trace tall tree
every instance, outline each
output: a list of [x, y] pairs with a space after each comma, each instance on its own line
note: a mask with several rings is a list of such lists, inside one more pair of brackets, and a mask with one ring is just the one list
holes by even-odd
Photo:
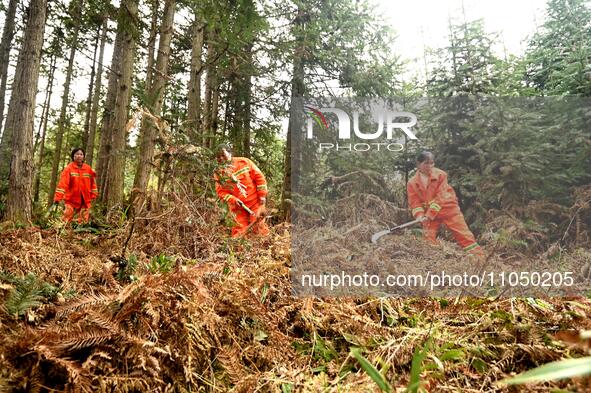
[[201, 112], [201, 80], [203, 68], [202, 57], [204, 38], [204, 27], [199, 16], [195, 11], [195, 18], [191, 28], [191, 45], [192, 43], [190, 77], [187, 96], [188, 103], [187, 112], [187, 125], [189, 129], [189, 134], [191, 142], [200, 145], [202, 142], [200, 130]]
[[[170, 45], [173, 33], [173, 26], [175, 10], [175, 0], [166, 0], [164, 4], [164, 11], [159, 34], [159, 44], [155, 71], [147, 88], [147, 103], [150, 108], [153, 115], [158, 116], [161, 114], [165, 87], [168, 76], [168, 63], [170, 55]], [[139, 208], [147, 187], [150, 174], [154, 151], [157, 133], [155, 128], [154, 119], [145, 116], [142, 121], [142, 125], [140, 131], [140, 151], [131, 200], [134, 205]]]
[[33, 160], [33, 123], [41, 54], [45, 24], [47, 0], [31, 0], [28, 12], [28, 19], [15, 72], [14, 85], [9, 105], [7, 119], [5, 128], [13, 134], [8, 196], [7, 203], [7, 219], [14, 222], [31, 222], [31, 195]]
[[10, 50], [15, 28], [15, 17], [18, 0], [10, 0], [6, 12], [4, 23], [4, 27], [0, 44], [0, 135], [2, 135], [2, 126], [4, 118], [4, 112], [6, 88], [7, 82]]
[[547, 4], [547, 18], [541, 27], [534, 35], [529, 43], [525, 59], [527, 64], [526, 82], [544, 95], [574, 95], [591, 96], [591, 9], [587, 0], [549, 0]]
[[112, 148], [112, 139], [114, 115], [117, 101], [117, 91], [119, 83], [121, 66], [121, 54], [123, 47], [123, 41], [124, 37], [123, 32], [118, 31], [124, 28], [119, 28], [115, 39], [111, 63], [109, 70], [109, 76], [106, 96], [105, 99], [102, 120], [98, 158], [96, 169], [98, 179], [99, 193], [100, 200], [104, 201], [106, 183]]
[[50, 61], [48, 73], [48, 80], [47, 85], [48, 85], [44, 107], [40, 123], [40, 139], [37, 166], [36, 164], [35, 171], [33, 193], [34, 202], [38, 202], [39, 200], [41, 170], [45, 155], [45, 146], [47, 129], [50, 110], [50, 106], [53, 89], [56, 68], [57, 58], [56, 50], [57, 52], [59, 49], [59, 44], [61, 40], [59, 35], [56, 35], [50, 49], [51, 52], [50, 57]]
[[292, 200], [292, 190], [298, 188], [297, 183], [300, 179], [300, 166], [303, 162], [299, 146], [294, 144], [299, 141], [296, 117], [302, 116], [303, 110], [300, 98], [308, 96], [336, 95], [327, 85], [337, 82], [340, 88], [362, 97], [376, 97], [393, 96], [399, 91], [397, 73], [401, 69], [399, 59], [386, 49], [392, 43], [393, 35], [385, 26], [375, 21], [374, 12], [366, 1], [330, 0], [326, 1], [306, 0], [297, 3], [290, 26], [290, 41], [288, 60], [292, 70], [290, 83], [291, 89], [290, 107], [284, 166], [284, 180], [282, 190], [282, 209], [284, 216], [288, 216], [288, 200]]
[[86, 143], [86, 162], [90, 165], [92, 165], [94, 157], [95, 144], [98, 114], [98, 110], [102, 84], [103, 63], [104, 57], [105, 45], [107, 40], [108, 22], [108, 18], [104, 15], [101, 27], [100, 45], [94, 89], [90, 112], [90, 116], [88, 136]]
[[68, 23], [72, 28], [72, 33], [69, 40], [70, 51], [69, 55], [67, 68], [65, 74], [64, 87], [60, 112], [57, 126], [54, 155], [53, 157], [48, 198], [48, 204], [52, 203], [57, 183], [57, 179], [60, 166], [60, 160], [63, 159], [62, 154], [63, 136], [67, 121], [68, 115], [68, 107], [71, 82], [73, 74], [75, 57], [78, 45], [78, 39], [81, 26], [81, 17], [82, 7], [84, 0], [72, 0], [70, 17]]
[[97, 71], [98, 64], [97, 60], [97, 56], [99, 51], [101, 32], [102, 28], [100, 24], [96, 28], [95, 38], [92, 62], [90, 79], [88, 89], [88, 93], [87, 98], [85, 104], [85, 116], [83, 132], [82, 137], [82, 146], [85, 151], [87, 151], [87, 144], [89, 136], [90, 128], [90, 120], [92, 108], [92, 101], [95, 84], [95, 79]]
[[16, 8], [19, 1], [11, 0], [7, 9], [5, 23], [2, 36], [2, 40], [0, 43], [0, 133], [1, 137], [0, 144], [0, 194], [4, 192], [6, 184], [4, 183], [7, 179], [10, 168], [10, 151], [12, 144], [12, 136], [11, 132], [1, 132], [4, 118], [4, 111], [7, 79], [8, 75], [9, 57], [11, 45], [14, 34]]
[[250, 0], [242, 0], [235, 4], [232, 15], [233, 16], [232, 37], [236, 37], [229, 49], [228, 69], [226, 73], [228, 81], [225, 115], [226, 120], [224, 126], [228, 130], [237, 154], [247, 157], [251, 157], [251, 140], [252, 84], [252, 80], [257, 71], [254, 61], [253, 47], [261, 38], [262, 34], [268, 27], [266, 22], [257, 11], [254, 2]]
[[150, 85], [151, 85], [154, 72], [154, 56], [156, 44], [156, 40], [158, 33], [158, 19], [160, 8], [160, 0], [151, 0], [151, 4], [152, 14], [151, 18], [149, 34], [147, 45], [147, 58], [146, 73], [145, 90], [148, 91]]
[[[297, 147], [295, 153], [292, 144], [294, 137], [294, 133], [297, 132], [297, 114], [298, 105], [297, 100], [305, 96], [306, 92], [304, 81], [305, 76], [304, 63], [309, 52], [307, 47], [306, 36], [306, 22], [309, 18], [306, 10], [302, 4], [298, 4], [295, 18], [293, 22], [292, 31], [295, 41], [294, 54], [292, 58], [293, 63], [291, 85], [290, 109], [284, 163], [284, 174], [281, 198], [281, 209], [283, 218], [289, 219], [290, 215], [290, 205], [292, 189], [294, 185], [292, 176], [298, 179], [299, 173], [293, 173], [292, 158], [299, 158], [299, 152]], [[296, 170], [300, 166], [296, 164], [295, 166]]]
[[217, 118], [219, 93], [218, 88], [217, 63], [219, 55], [216, 46], [217, 46], [216, 37], [217, 33], [215, 27], [210, 26], [206, 32], [207, 51], [206, 60], [206, 69], [205, 92], [203, 107], [203, 118], [202, 125], [203, 145], [207, 147], [211, 147], [217, 130], [218, 122]]
[[117, 35], [123, 37], [120, 41], [120, 61], [121, 65], [120, 72], [120, 77], [118, 81], [116, 99], [113, 116], [112, 128], [111, 149], [106, 175], [103, 198], [108, 208], [117, 206], [123, 203], [125, 154], [127, 133], [127, 125], [132, 88], [132, 78], [135, 48], [138, 33], [137, 29], [138, 23], [137, 17], [138, 9], [138, 0], [123, 0], [120, 7], [118, 19]]

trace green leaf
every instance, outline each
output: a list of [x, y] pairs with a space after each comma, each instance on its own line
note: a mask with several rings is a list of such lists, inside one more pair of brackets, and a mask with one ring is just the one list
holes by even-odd
[[585, 357], [583, 358], [563, 360], [549, 363], [521, 374], [515, 377], [502, 380], [500, 383], [511, 385], [529, 383], [542, 382], [580, 376], [591, 374], [591, 357]]
[[327, 362], [337, 358], [338, 354], [331, 344], [326, 342], [321, 336], [315, 333], [314, 336], [313, 350], [315, 355], [314, 357], [318, 360], [322, 359]]
[[363, 369], [378, 386], [381, 391], [387, 392], [391, 392], [392, 388], [383, 376], [361, 353], [359, 348], [351, 348], [350, 354], [356, 359]]
[[284, 393], [289, 393], [293, 392], [293, 385], [290, 383], [282, 383], [281, 386], [281, 392]]
[[442, 354], [439, 358], [441, 361], [454, 360], [460, 360], [464, 358], [464, 352], [460, 349], [451, 349]]
[[409, 385], [407, 387], [406, 391], [408, 392], [417, 393], [420, 385], [420, 375], [422, 371], [422, 364], [427, 355], [427, 349], [430, 343], [430, 340], [427, 341], [422, 348], [416, 348], [412, 361], [411, 366]]

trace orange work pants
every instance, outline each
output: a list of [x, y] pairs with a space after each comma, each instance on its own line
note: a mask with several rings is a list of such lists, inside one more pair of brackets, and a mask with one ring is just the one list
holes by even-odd
[[434, 220], [428, 220], [423, 223], [424, 235], [427, 240], [434, 244], [438, 244], [436, 237], [441, 224], [444, 224], [451, 232], [459, 246], [463, 248], [464, 251], [480, 255], [484, 253], [482, 249], [476, 241], [474, 236], [466, 223], [463, 215], [458, 207], [453, 207], [451, 208], [445, 208], [440, 211]]
[[[255, 215], [251, 215], [240, 206], [236, 205], [232, 210], [233, 215], [234, 213], [235, 224], [232, 228], [231, 237], [240, 237], [245, 236], [249, 225], [256, 220]], [[249, 233], [262, 236], [267, 236], [270, 232], [266, 223], [262, 219], [251, 228], [250, 227]], [[255, 212], [261, 207], [257, 200], [252, 206], [248, 206], [251, 211]]]
[[73, 204], [66, 202], [65, 205], [65, 209], [63, 215], [63, 220], [68, 223], [74, 219], [74, 215], [78, 212], [78, 218], [77, 220], [78, 224], [89, 223], [89, 211], [90, 207], [86, 207], [85, 205], [81, 204]]

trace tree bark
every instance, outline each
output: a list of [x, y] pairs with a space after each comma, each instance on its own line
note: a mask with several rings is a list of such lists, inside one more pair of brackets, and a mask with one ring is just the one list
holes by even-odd
[[73, 0], [77, 2], [73, 6], [71, 19], [75, 24], [72, 32], [68, 62], [64, 84], [64, 89], [62, 97], [62, 101], [56, 134], [55, 150], [53, 159], [48, 198], [48, 205], [52, 204], [57, 183], [57, 179], [62, 155], [63, 135], [67, 120], [67, 113], [70, 88], [73, 70], [73, 66], [78, 43], [78, 38], [80, 29], [81, 11], [83, 0]]
[[240, 131], [239, 138], [237, 142], [243, 156], [247, 157], [251, 156], [250, 146], [251, 130], [250, 123], [251, 119], [252, 73], [253, 66], [252, 63], [252, 53], [253, 43], [248, 43], [244, 51], [245, 62], [242, 66], [242, 72], [238, 93], [238, 101], [237, 106], [239, 115], [238, 118], [239, 119], [238, 126]]
[[86, 109], [84, 127], [83, 131], [82, 140], [83, 149], [87, 152], [87, 145], [89, 136], [90, 126], [90, 120], [92, 108], [92, 101], [95, 84], [95, 80], [97, 69], [97, 55], [99, 51], [100, 39], [102, 26], [97, 26], [95, 42], [93, 54], [93, 60], [89, 84], [88, 90], [88, 94], [86, 102]]
[[201, 79], [203, 66], [201, 57], [202, 57], [204, 34], [204, 26], [199, 20], [196, 15], [192, 27], [192, 44], [191, 67], [190, 79], [188, 89], [187, 125], [189, 130], [189, 137], [191, 142], [198, 145], [202, 144], [200, 129], [201, 123]]
[[[2, 125], [4, 118], [4, 111], [6, 90], [11, 43], [14, 36], [15, 22], [15, 16], [18, 0], [10, 0], [6, 15], [5, 23], [0, 44], [0, 134], [2, 138], [0, 142], [0, 182], [4, 181], [8, 176], [10, 168], [10, 161], [12, 141], [12, 136], [10, 132], [3, 131]], [[2, 193], [1, 188], [0, 193]]]
[[117, 95], [112, 127], [112, 150], [110, 156], [104, 190], [104, 200], [108, 209], [119, 205], [123, 202], [125, 154], [127, 131], [126, 126], [128, 119], [132, 85], [133, 64], [135, 49], [135, 40], [137, 26], [138, 0], [123, 0], [120, 7], [117, 34], [122, 36], [121, 45], [121, 62], [120, 77], [117, 90]]
[[[243, 102], [242, 107], [243, 111], [242, 122], [242, 143], [243, 156], [251, 158], [251, 118], [252, 84], [252, 76], [250, 72], [245, 77], [243, 92]], [[250, 44], [247, 49], [247, 58], [250, 62], [249, 65], [252, 64], [252, 44]]]
[[304, 61], [303, 57], [306, 52], [306, 46], [304, 30], [305, 28], [304, 21], [306, 18], [306, 12], [298, 5], [298, 14], [294, 22], [294, 29], [296, 44], [293, 56], [293, 72], [291, 88], [290, 111], [284, 160], [284, 179], [282, 188], [281, 203], [281, 213], [284, 219], [289, 220], [292, 194], [292, 190], [297, 187], [297, 183], [299, 175], [299, 169], [301, 161], [299, 144], [297, 143], [300, 138], [296, 135], [294, 142], [294, 135], [297, 131], [297, 116], [301, 116], [302, 109], [297, 100], [300, 99], [305, 95], [305, 86], [304, 82], [305, 74]]
[[228, 83], [229, 87], [227, 95], [228, 98], [225, 111], [226, 115], [225, 125], [229, 132], [230, 139], [234, 145], [236, 154], [245, 157], [250, 157], [250, 131], [251, 109], [252, 49], [253, 43], [247, 43], [240, 55], [233, 57], [233, 69], [232, 74]]
[[40, 126], [41, 135], [38, 156], [38, 163], [35, 169], [34, 186], [33, 188], [34, 202], [39, 202], [40, 178], [40, 174], [45, 153], [45, 141], [48, 121], [50, 108], [50, 104], [53, 91], [53, 86], [56, 67], [57, 57], [53, 52], [50, 62], [50, 67], [48, 81], [48, 89], [45, 104], [45, 110], [41, 119]]
[[14, 83], [7, 116], [6, 129], [11, 131], [13, 136], [8, 197], [7, 202], [7, 219], [13, 222], [30, 223], [31, 219], [31, 196], [33, 157], [33, 123], [41, 54], [46, 15], [47, 0], [31, 0], [29, 7], [29, 15], [15, 72]]
[[100, 137], [100, 143], [98, 161], [96, 171], [98, 179], [99, 195], [99, 200], [105, 203], [105, 188], [112, 148], [112, 139], [114, 115], [117, 101], [117, 91], [120, 77], [121, 61], [121, 55], [123, 39], [123, 33], [118, 32], [115, 39], [111, 64], [110, 69], [109, 78], [103, 113]]
[[217, 79], [216, 60], [217, 54], [215, 40], [216, 35], [214, 30], [209, 30], [207, 33], [207, 52], [206, 67], [207, 73], [205, 85], [205, 99], [203, 109], [203, 120], [202, 125], [203, 145], [206, 147], [212, 147], [213, 141], [215, 137], [215, 131], [217, 128], [217, 111], [219, 95], [218, 92]]
[[[159, 45], [155, 72], [152, 78], [150, 87], [147, 93], [150, 102], [154, 103], [151, 109], [153, 115], [158, 116], [160, 115], [162, 108], [165, 87], [167, 79], [169, 56], [170, 58], [170, 45], [172, 37], [175, 8], [175, 0], [166, 0], [164, 6], [164, 11], [160, 29]], [[140, 132], [140, 150], [138, 164], [134, 180], [134, 185], [131, 200], [135, 208], [139, 208], [146, 192], [151, 169], [157, 133], [153, 119], [144, 116]]]
[[88, 138], [86, 142], [87, 149], [86, 154], [86, 161], [91, 167], [92, 165], [94, 157], [95, 137], [97, 126], [98, 111], [102, 81], [103, 64], [105, 44], [106, 44], [108, 22], [108, 18], [105, 17], [102, 24], [102, 29], [100, 41], [100, 46], [96, 77], [92, 102]]
[[5, 98], [7, 81], [10, 52], [13, 36], [14, 38], [15, 22], [15, 17], [18, 0], [10, 0], [6, 13], [6, 16], [4, 22], [4, 27], [0, 44], [0, 135], [2, 135], [2, 126], [4, 118], [4, 114]]
[[154, 72], [154, 56], [156, 40], [156, 37], [158, 33], [158, 23], [159, 7], [160, 3], [159, 0], [152, 0], [152, 17], [150, 25], [150, 31], [148, 41], [147, 65], [146, 69], [146, 73], [145, 92], [149, 91], [151, 85]]

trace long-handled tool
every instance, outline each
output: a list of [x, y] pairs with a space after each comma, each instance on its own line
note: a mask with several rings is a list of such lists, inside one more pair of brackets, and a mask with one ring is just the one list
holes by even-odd
[[415, 220], [404, 224], [399, 225], [395, 227], [378, 232], [372, 235], [371, 240], [372, 243], [377, 243], [377, 242], [380, 238], [384, 236], [392, 233], [396, 230], [411, 226], [420, 222], [422, 222], [422, 218], [419, 218]]
[[252, 215], [256, 214], [250, 209], [249, 209], [245, 203], [239, 199], [237, 199], [237, 204], [241, 206], [248, 214]]

